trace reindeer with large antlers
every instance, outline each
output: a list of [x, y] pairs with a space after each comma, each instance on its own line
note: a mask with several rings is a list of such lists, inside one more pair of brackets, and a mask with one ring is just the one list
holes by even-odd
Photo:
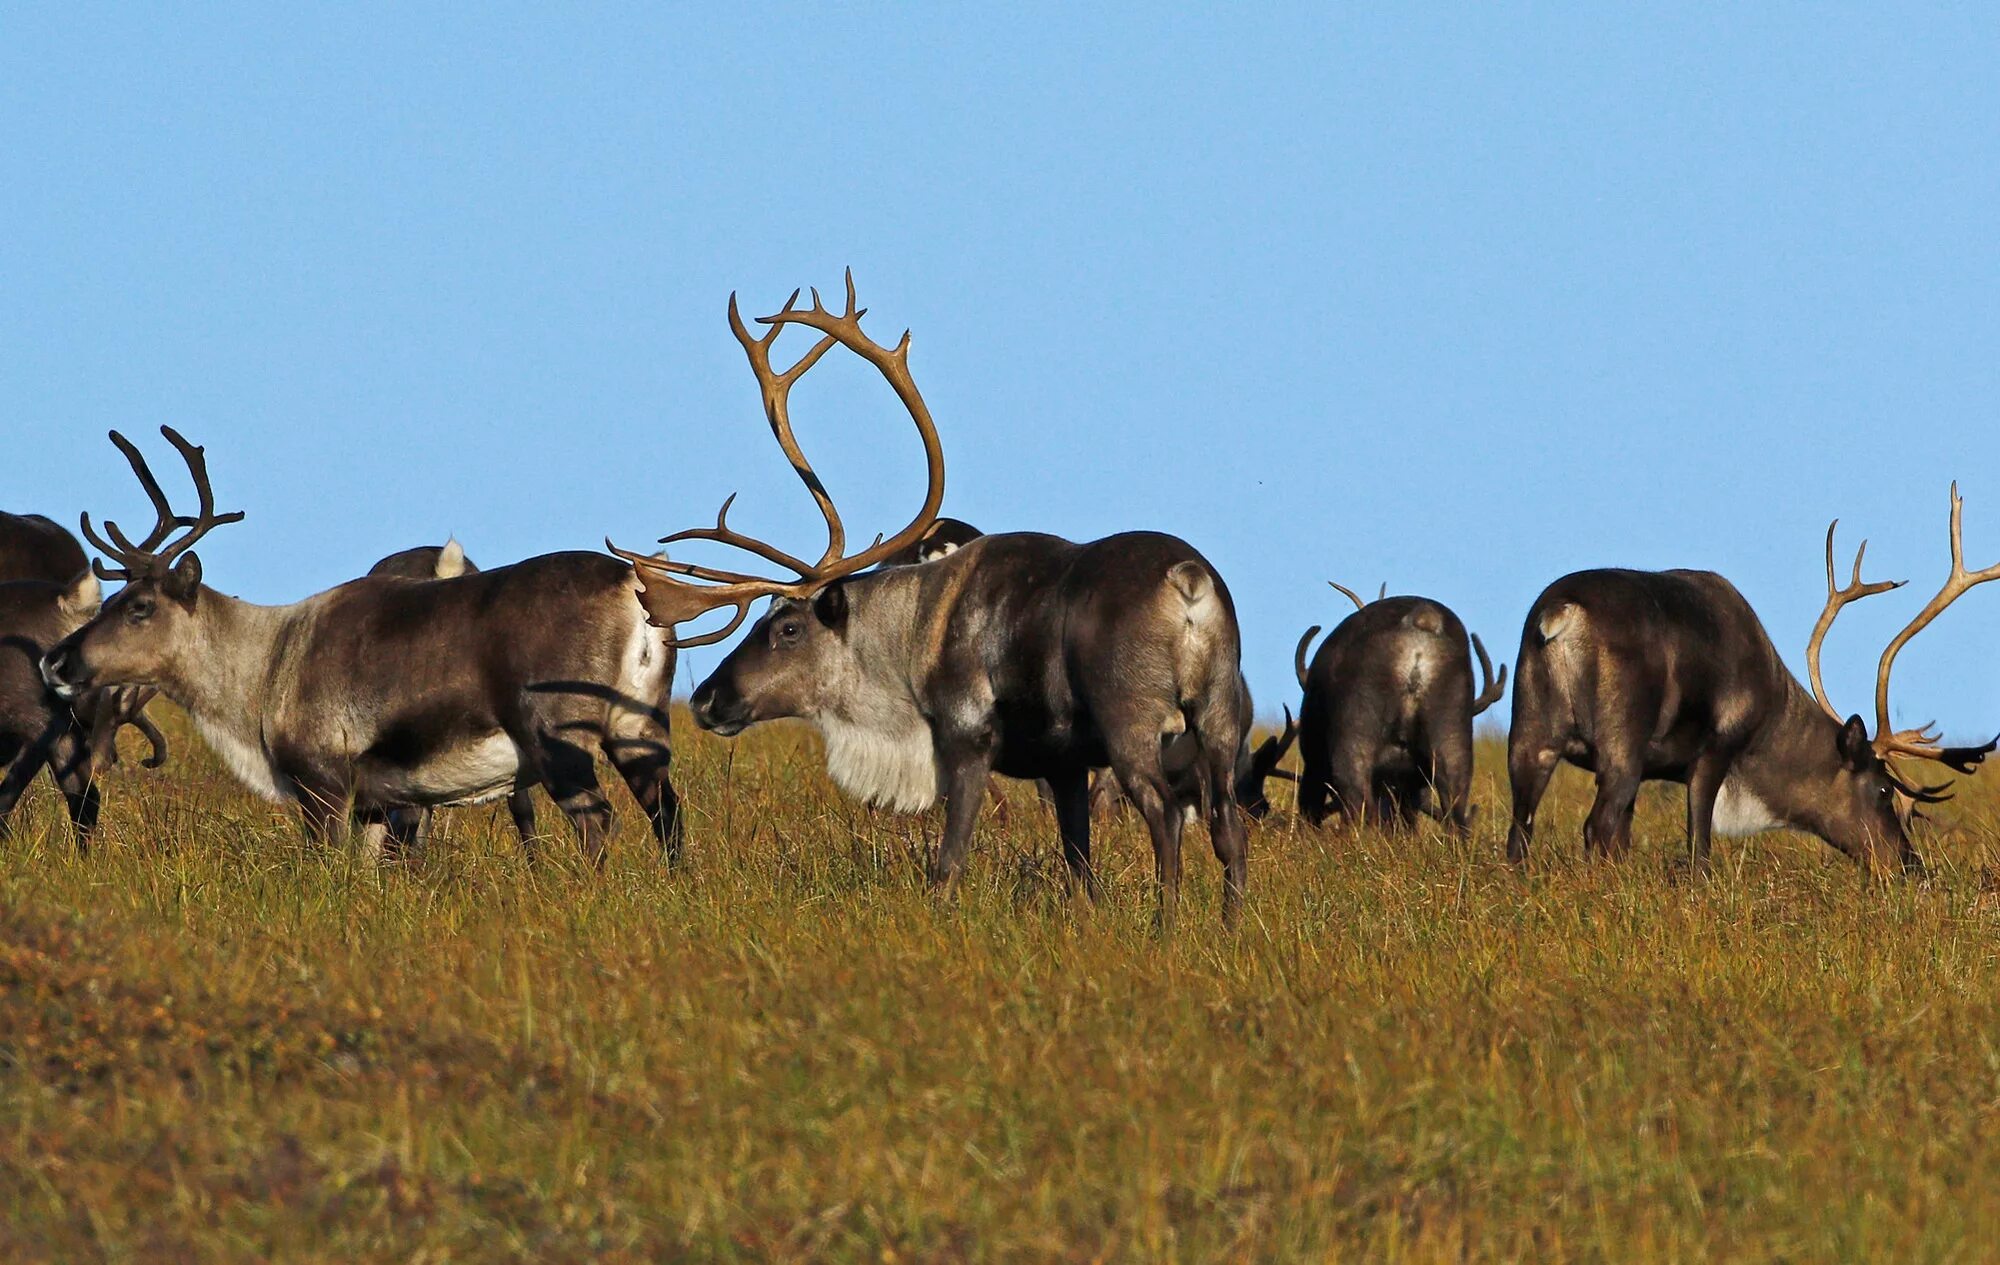
[[216, 513], [202, 449], [162, 427], [188, 468], [200, 501], [194, 516], [176, 515], [138, 450], [114, 431], [112, 437], [156, 508], [157, 525], [136, 543], [108, 520], [100, 537], [85, 515], [84, 533], [116, 566], [98, 565], [98, 576], [127, 582], [89, 622], [47, 652], [41, 673], [61, 693], [125, 684], [156, 687], [189, 711], [198, 730], [238, 778], [263, 795], [298, 804], [316, 836], [334, 835], [350, 818], [374, 839], [405, 848], [413, 816], [395, 809], [480, 802], [542, 783], [575, 827], [587, 856], [601, 863], [610, 809], [595, 772], [594, 756], [603, 753], [631, 789], [671, 857], [680, 841], [666, 710], [675, 658], [672, 646], [633, 604], [634, 574], [616, 560], [591, 552], [550, 553], [515, 565], [419, 583], [392, 577], [364, 577], [286, 606], [257, 606], [208, 589], [194, 547], [208, 532], [243, 515]]
[[1506, 668], [1495, 677], [1490, 658], [1476, 634], [1469, 641], [1480, 663], [1483, 684], [1475, 696], [1466, 630], [1458, 616], [1438, 601], [1411, 596], [1380, 596], [1370, 603], [1337, 582], [1329, 582], [1356, 607], [1324, 640], [1308, 666], [1308, 652], [1320, 626], [1309, 627], [1295, 649], [1295, 673], [1301, 688], [1299, 810], [1315, 825], [1336, 812], [1351, 820], [1374, 820], [1407, 826], [1427, 810], [1461, 833], [1469, 831], [1474, 718], [1498, 701], [1506, 685]]
[[1951, 573], [1938, 593], [1886, 647], [1877, 666], [1875, 736], [1857, 714], [1842, 720], [1820, 681], [1819, 650], [1838, 613], [1852, 602], [1900, 587], [1902, 582], [1863, 582], [1863, 543], [1844, 587], [1836, 579], [1833, 524], [1826, 535], [1827, 600], [1806, 647], [1810, 691], [1786, 668], [1759, 620], [1738, 591], [1718, 574], [1702, 571], [1586, 571], [1565, 577], [1545, 590], [1528, 615], [1519, 658], [1509, 754], [1514, 809], [1507, 852], [1516, 862], [1526, 857], [1539, 803], [1557, 762], [1565, 760], [1594, 772], [1598, 791], [1584, 830], [1586, 848], [1617, 853], [1629, 847], [1633, 802], [1642, 779], [1686, 784], [1688, 844], [1696, 863], [1706, 863], [1712, 833], [1747, 834], [1784, 827], [1808, 831], [1875, 872], [1922, 869], [1906, 829], [1917, 805], [1948, 798], [1948, 785], [1926, 786], [1897, 771], [1895, 760], [1927, 760], [1968, 775], [1996, 746], [1945, 747], [1928, 728], [1898, 731], [1890, 724], [1889, 673], [1900, 650], [1967, 590], [2000, 576], [2000, 565], [1970, 573], [1964, 568], [1960, 500], [1954, 485], [1951, 496]]
[[[641, 600], [656, 623], [673, 628], [719, 608], [734, 611], [722, 629], [677, 640], [680, 647], [718, 642], [745, 622], [753, 602], [776, 599], [691, 699], [697, 724], [730, 736], [759, 721], [798, 716], [815, 725], [825, 740], [828, 771], [842, 788], [871, 802], [910, 812], [946, 800], [944, 835], [929, 871], [934, 884], [947, 885], [961, 873], [989, 773], [1050, 782], [1071, 884], [1094, 893], [1087, 778], [1093, 767], [1113, 768], [1147, 823], [1154, 846], [1163, 924], [1171, 921], [1179, 892], [1181, 824], [1165, 766], [1185, 758], [1205, 783], [1210, 840], [1223, 866], [1223, 914], [1232, 921], [1244, 897], [1245, 833], [1231, 789], [1248, 713], [1233, 604], [1221, 578], [1193, 548], [1171, 536], [1131, 532], [1084, 545], [1034, 533], [988, 534], [924, 565], [867, 570], [924, 538], [943, 500], [944, 468], [936, 427], [908, 369], [909, 336], [886, 348], [862, 333], [850, 275], [845, 311], [799, 307], [797, 294], [753, 337], [730, 300], [729, 321], [759, 383], [772, 434], [820, 508], [828, 545], [813, 563], [730, 529], [725, 508], [714, 527], [674, 533], [661, 543], [698, 540], [729, 544], [792, 574], [780, 580], [620, 551], [644, 582]], [[914, 422], [929, 469], [924, 503], [908, 525], [871, 547], [849, 555], [840, 515], [794, 438], [787, 400], [796, 382], [834, 346], [843, 346], [877, 368]], [[795, 324], [820, 335], [813, 347], [782, 373], [771, 366], [772, 343]]]

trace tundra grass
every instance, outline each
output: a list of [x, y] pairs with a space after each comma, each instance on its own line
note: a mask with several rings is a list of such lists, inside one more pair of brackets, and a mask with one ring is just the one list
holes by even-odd
[[1777, 835], [1722, 843], [1705, 878], [1674, 865], [1680, 794], [1648, 791], [1632, 856], [1586, 862], [1577, 843], [1588, 783], [1561, 774], [1530, 866], [1505, 865], [1499, 748], [1482, 743], [1475, 839], [1302, 828], [1288, 804], [1252, 833], [1251, 901], [1237, 932], [1219, 927], [1217, 871], [1199, 831], [1188, 838], [1188, 897], [1175, 935], [1153, 935], [1151, 856], [1135, 820], [1099, 822], [1105, 900], [1085, 910], [1064, 900], [1049, 815], [1022, 787], [982, 824], [968, 883], [944, 903], [922, 889], [919, 862], [937, 820], [870, 813], [826, 785], [810, 735], [779, 728], [725, 743], [677, 725], [690, 859], [668, 873], [626, 799], [606, 871], [586, 870], [547, 804], [541, 860], [524, 862], [501, 810], [447, 812], [422, 860], [391, 870], [303, 842], [289, 817], [238, 790], [181, 723], [168, 770], [114, 772], [99, 846], [79, 856], [46, 786], [27, 802], [0, 857], [0, 1260], [483, 1260], [1980, 1259], [2000, 1240], [1999, 911], [1987, 875], [2000, 829], [2000, 792], [1974, 784], [1925, 835], [1931, 879], [1874, 885], [1818, 842]]

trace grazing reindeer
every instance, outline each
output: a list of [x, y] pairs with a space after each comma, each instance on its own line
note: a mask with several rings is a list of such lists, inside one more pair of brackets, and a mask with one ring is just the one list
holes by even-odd
[[1391, 822], [1408, 827], [1426, 807], [1462, 834], [1469, 830], [1474, 718], [1500, 699], [1506, 685], [1506, 667], [1495, 676], [1490, 658], [1476, 634], [1469, 641], [1480, 662], [1482, 685], [1474, 696], [1466, 627], [1451, 610], [1427, 597], [1381, 597], [1370, 603], [1335, 583], [1357, 609], [1329, 634], [1308, 666], [1307, 652], [1320, 627], [1309, 627], [1295, 649], [1295, 673], [1301, 687], [1299, 800], [1301, 812], [1316, 826], [1335, 811], [1350, 819]]
[[1642, 779], [1670, 780], [1686, 784], [1688, 845], [1696, 864], [1707, 863], [1712, 833], [1743, 834], [1788, 827], [1813, 833], [1872, 872], [1922, 869], [1905, 826], [1916, 805], [1948, 798], [1946, 785], [1927, 787], [1905, 780], [1891, 761], [1923, 758], [1969, 774], [1995, 747], [1945, 748], [1928, 729], [1894, 731], [1887, 697], [1893, 662], [1904, 645], [1969, 588], [2000, 577], [2000, 565], [1968, 574], [1963, 565], [1960, 499], [1953, 485], [1950, 522], [1951, 571], [1942, 589], [1886, 647], [1878, 663], [1873, 740], [1859, 714], [1842, 721], [1821, 683], [1820, 648], [1841, 608], [1903, 582], [1862, 582], [1863, 542], [1846, 587], [1836, 584], [1833, 524], [1826, 537], [1827, 600], [1807, 645], [1810, 692], [1788, 671], [1755, 613], [1734, 586], [1714, 572], [1602, 570], [1575, 573], [1555, 582], [1537, 599], [1524, 625], [1509, 745], [1513, 811], [1507, 854], [1516, 862], [1526, 858], [1541, 797], [1558, 761], [1565, 760], [1595, 773], [1598, 791], [1584, 829], [1586, 849], [1615, 853], [1628, 849], [1634, 800]]
[[[8, 817], [34, 776], [45, 766], [64, 797], [80, 847], [86, 845], [98, 819], [101, 797], [95, 781], [96, 760], [89, 723], [46, 686], [38, 670], [42, 654], [95, 615], [102, 603], [101, 588], [93, 572], [84, 566], [63, 583], [40, 579], [19, 579], [0, 582], [0, 835], [5, 835]], [[115, 733], [116, 720], [107, 723]]]
[[[1108, 764], [1130, 791], [1154, 841], [1162, 926], [1172, 923], [1180, 881], [1181, 814], [1175, 811], [1165, 763], [1185, 757], [1206, 783], [1211, 843], [1224, 868], [1223, 913], [1233, 922], [1243, 899], [1246, 871], [1245, 832], [1231, 792], [1245, 714], [1236, 617], [1227, 587], [1190, 545], [1160, 533], [1128, 533], [1085, 545], [1031, 532], [983, 536], [928, 564], [863, 571], [920, 541], [935, 522], [945, 486], [943, 459], [934, 423], [908, 369], [909, 336], [891, 350], [862, 333], [850, 274], [845, 313], [787, 302], [763, 337], [751, 336], [731, 299], [729, 321], [758, 378], [771, 431], [825, 517], [829, 543], [817, 562], [808, 562], [727, 527], [727, 501], [714, 527], [675, 533], [661, 543], [693, 538], [729, 544], [793, 573], [795, 580], [777, 580], [620, 551], [643, 581], [641, 601], [656, 624], [672, 628], [718, 608], [735, 608], [724, 628], [676, 644], [710, 644], [731, 634], [763, 596], [777, 599], [691, 698], [696, 723], [727, 736], [759, 721], [798, 716], [814, 724], [825, 740], [829, 773], [843, 789], [871, 802], [910, 812], [946, 800], [945, 831], [928, 876], [941, 887], [960, 875], [990, 772], [1051, 783], [1070, 883], [1095, 892], [1090, 862], [1089, 771]], [[854, 352], [882, 373], [915, 423], [927, 459], [928, 493], [915, 519], [888, 539], [849, 556], [840, 515], [794, 439], [786, 401], [794, 383], [836, 344]], [[791, 324], [822, 334], [813, 348], [783, 373], [770, 366], [771, 343]]]
[[99, 567], [98, 576], [128, 581], [91, 621], [56, 645], [42, 660], [43, 675], [60, 693], [119, 684], [151, 684], [188, 710], [200, 732], [239, 779], [261, 794], [298, 804], [315, 836], [328, 837], [350, 818], [379, 839], [391, 808], [481, 802], [538, 782], [545, 785], [577, 830], [586, 856], [601, 864], [610, 810], [596, 777], [592, 752], [602, 751], [638, 799], [671, 860], [680, 847], [677, 801], [671, 785], [667, 702], [675, 659], [673, 648], [634, 605], [632, 570], [601, 553], [557, 553], [450, 580], [357, 579], [289, 606], [259, 607], [207, 589], [193, 544], [242, 513], [216, 514], [202, 450], [163, 426], [187, 466], [200, 500], [195, 516], [176, 516], [136, 448], [112, 432], [159, 514], [155, 529], [135, 545], [109, 520], [102, 539], [84, 515], [83, 532], [118, 568]]
[[[0, 582], [35, 581], [70, 589], [89, 571], [87, 555], [73, 536], [47, 517], [0, 512]], [[88, 782], [100, 770], [117, 764], [116, 732], [126, 724], [140, 730], [152, 748], [143, 766], [156, 769], [166, 763], [167, 747], [163, 734], [143, 712], [157, 692], [149, 689], [94, 690], [62, 706], [81, 726], [84, 756], [76, 774]], [[33, 626], [0, 630], [18, 648], [25, 648], [50, 627], [41, 600], [26, 598], [25, 591], [15, 594], [14, 617], [29, 619]], [[40, 687], [38, 675], [32, 684], [15, 690], [15, 726], [29, 725], [51, 702], [32, 697]], [[36, 766], [26, 767], [26, 777], [31, 780]]]

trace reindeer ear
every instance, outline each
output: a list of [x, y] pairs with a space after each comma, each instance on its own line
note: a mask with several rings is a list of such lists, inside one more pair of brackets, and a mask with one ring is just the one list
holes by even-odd
[[202, 579], [201, 566], [197, 555], [189, 553], [179, 559], [162, 582], [162, 590], [166, 595], [187, 606], [192, 607]]
[[813, 610], [816, 618], [824, 625], [837, 631], [843, 628], [847, 620], [848, 606], [844, 583], [837, 582], [820, 591], [813, 599]]
[[1869, 739], [1865, 723], [1859, 714], [1850, 716], [1841, 729], [1838, 740], [1838, 749], [1843, 762], [1851, 771], [1862, 772], [1873, 766], [1876, 760], [1875, 754]]

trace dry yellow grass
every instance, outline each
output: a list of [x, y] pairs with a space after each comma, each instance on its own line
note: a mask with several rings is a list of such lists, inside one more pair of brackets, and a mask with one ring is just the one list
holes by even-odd
[[1250, 914], [1234, 935], [1217, 926], [1215, 867], [1195, 839], [1182, 926], [1166, 944], [1152, 937], [1150, 856], [1134, 822], [1101, 827], [1108, 899], [1089, 913], [1063, 903], [1048, 818], [1025, 792], [982, 828], [969, 884], [946, 905], [922, 890], [917, 863], [934, 821], [868, 814], [826, 786], [807, 736], [777, 729], [723, 744], [681, 725], [678, 778], [691, 812], [691, 865], [665, 873], [626, 800], [607, 873], [584, 873], [561, 837], [529, 868], [496, 811], [451, 813], [422, 862], [390, 872], [302, 843], [289, 817], [245, 796], [180, 724], [170, 770], [115, 774], [101, 846], [80, 858], [45, 787], [27, 806], [0, 863], [0, 1259], [26, 1260], [1135, 1259], [1979, 1259], [1994, 1251], [2000, 1086], [1999, 917], [1983, 887], [2000, 796], [1975, 786], [1928, 843], [1935, 879], [1875, 887], [1817, 842], [1776, 837], [1721, 844], [1709, 879], [1676, 877], [1679, 792], [1648, 791], [1636, 854], [1621, 864], [1584, 861], [1577, 840], [1584, 781], [1563, 775], [1529, 870], [1501, 861], [1498, 747], [1483, 750], [1477, 841], [1302, 830], [1287, 809], [1254, 833]]

